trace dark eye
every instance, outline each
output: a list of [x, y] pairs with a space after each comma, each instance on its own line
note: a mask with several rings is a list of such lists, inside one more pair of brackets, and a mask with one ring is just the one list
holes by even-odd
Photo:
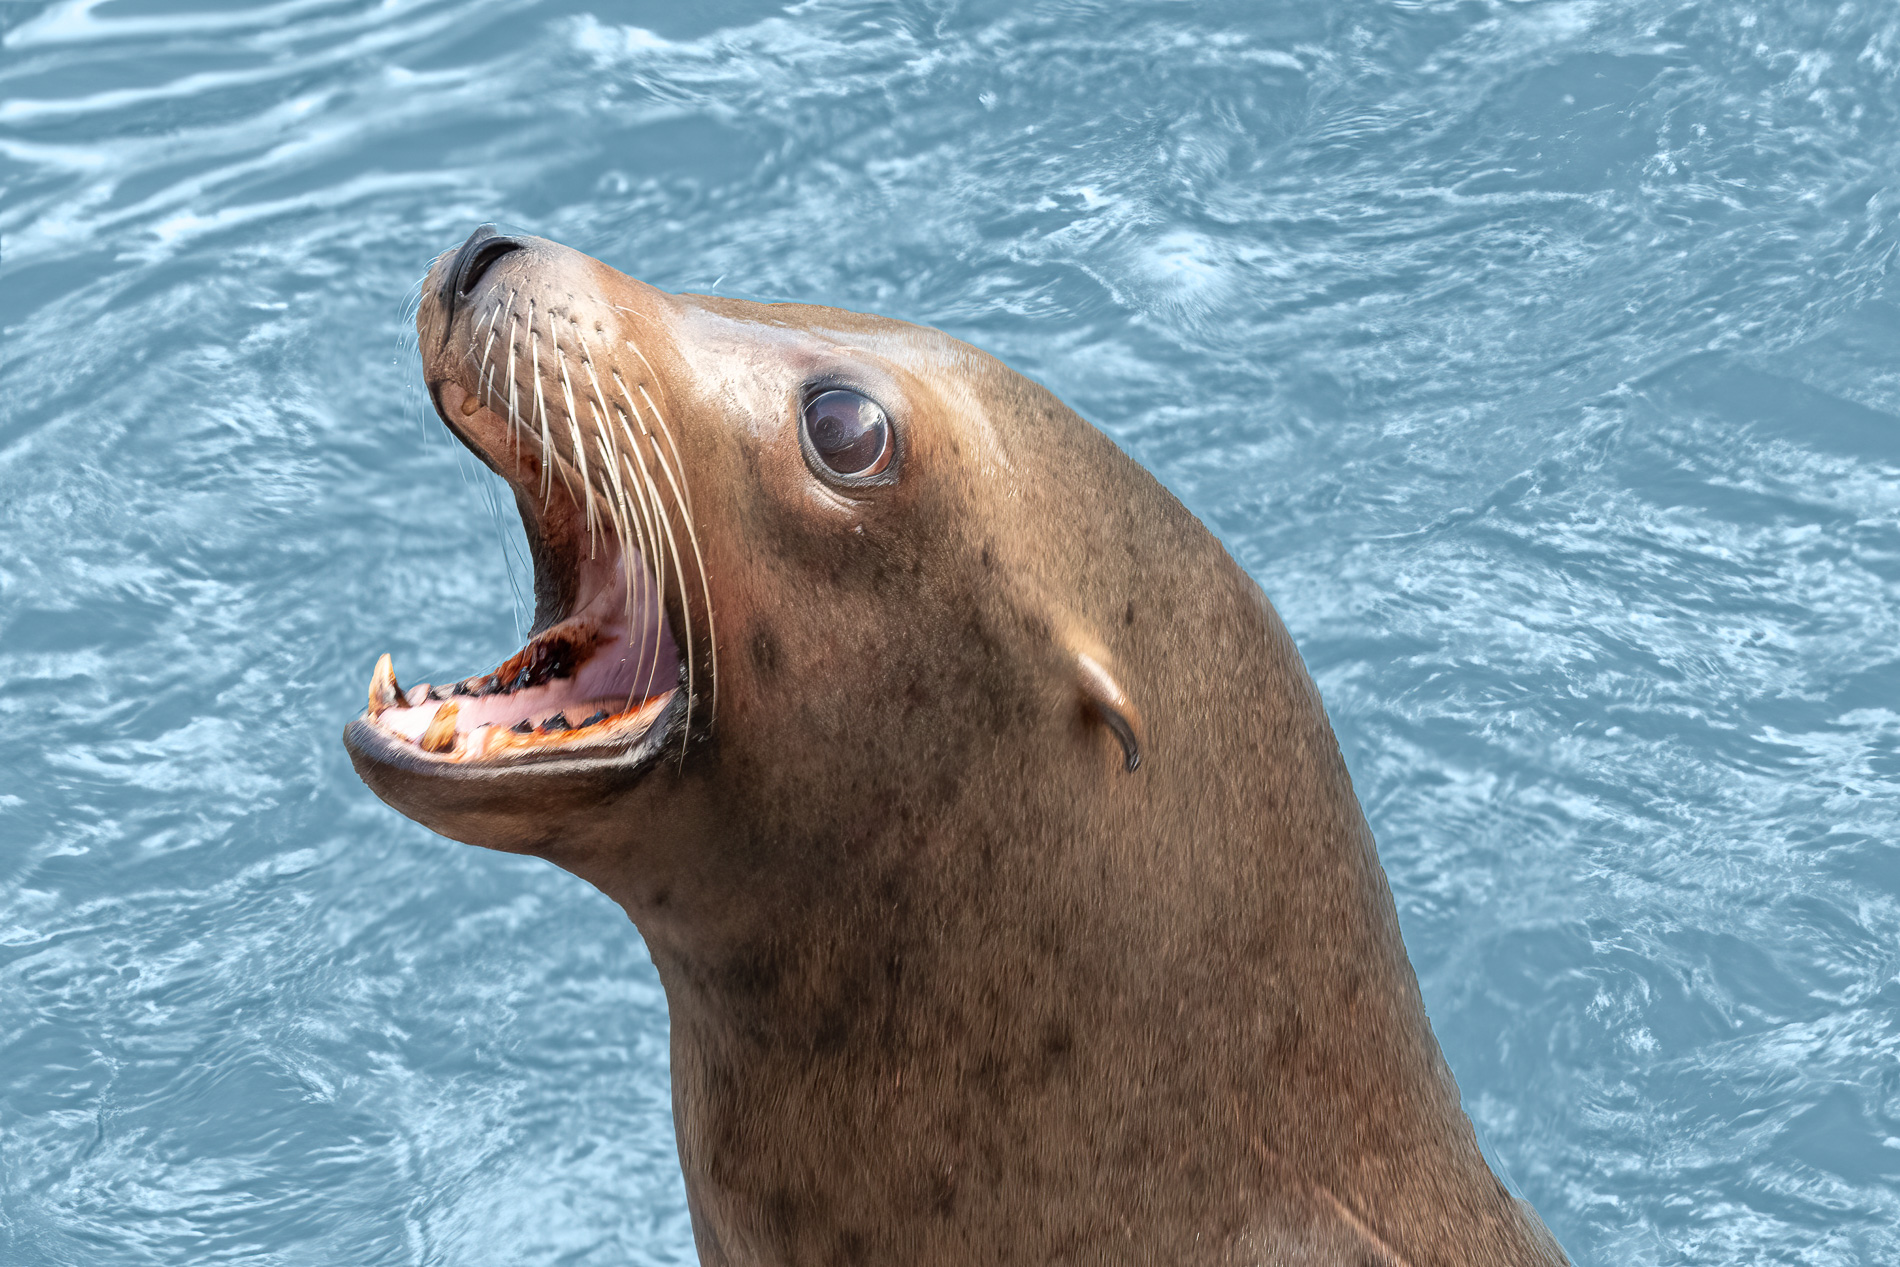
[[889, 467], [892, 451], [892, 429], [884, 409], [871, 399], [851, 390], [833, 389], [814, 397], [804, 408], [802, 422], [810, 453], [832, 474], [849, 478], [862, 478], [877, 475]]

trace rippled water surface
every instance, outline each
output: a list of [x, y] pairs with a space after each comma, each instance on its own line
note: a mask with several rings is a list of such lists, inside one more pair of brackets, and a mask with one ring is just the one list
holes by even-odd
[[933, 323], [1005, 357], [1110, 432], [1218, 532], [1279, 605], [1320, 683], [1379, 842], [1432, 1018], [1490, 1154], [1582, 1264], [1900, 1263], [1900, 292], [1900, 17], [1885, 3], [1546, 2], [581, 4], [459, 0], [76, 0], [0, 9], [0, 1246], [5, 1264], [648, 1264], [693, 1258], [669, 1126], [664, 1001], [637, 935], [607, 899], [551, 866], [448, 844], [385, 809], [355, 780], [338, 738], [381, 651], [415, 677], [481, 670], [514, 649], [525, 617], [519, 526], [424, 406], [403, 307], [431, 256], [490, 218], [562, 240], [665, 288], [818, 301]]

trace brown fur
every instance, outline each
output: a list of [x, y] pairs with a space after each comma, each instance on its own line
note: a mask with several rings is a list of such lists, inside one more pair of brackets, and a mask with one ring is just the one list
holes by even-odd
[[[548, 243], [499, 263], [509, 285], [539, 286], [609, 343], [636, 343], [654, 372], [623, 352], [675, 425], [706, 558], [719, 656], [718, 713], [704, 744], [625, 787], [606, 777], [556, 791], [499, 777], [472, 791], [371, 779], [394, 804], [451, 836], [552, 857], [620, 902], [644, 935], [669, 998], [678, 1139], [700, 1254], [706, 1264], [1261, 1263], [1507, 1265], [1564, 1261], [1547, 1231], [1487, 1170], [1427, 1022], [1374, 846], [1316, 691], [1285, 629], [1254, 584], [1194, 517], [1108, 440], [1040, 388], [940, 332], [834, 310], [665, 295]], [[820, 373], [842, 373], [888, 408], [905, 438], [898, 483], [851, 500], [820, 488], [796, 444], [799, 391]], [[1142, 764], [1136, 773], [1077, 697], [1076, 651], [1099, 657], [1142, 715]], [[447, 351], [430, 359], [431, 390], [453, 396], [460, 362]], [[431, 282], [420, 320], [426, 357], [444, 318]]]

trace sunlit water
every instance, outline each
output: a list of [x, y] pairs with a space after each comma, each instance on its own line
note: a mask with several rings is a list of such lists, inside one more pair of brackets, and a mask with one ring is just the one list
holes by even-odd
[[635, 932], [607, 899], [548, 865], [445, 843], [379, 805], [354, 778], [338, 738], [382, 650], [413, 678], [484, 669], [517, 645], [527, 573], [491, 480], [426, 416], [403, 305], [431, 256], [490, 218], [562, 240], [666, 288], [833, 303], [935, 324], [1001, 355], [1110, 432], [1217, 531], [1278, 604], [1318, 679], [1379, 842], [1432, 1018], [1489, 1152], [1582, 1264], [1900, 1263], [1900, 293], [1900, 16], [1886, 3], [1550, 2], [659, 4], [80, 2], [0, 5], [0, 723], [0, 1263], [642, 1264], [692, 1261], [668, 1113], [664, 999]]

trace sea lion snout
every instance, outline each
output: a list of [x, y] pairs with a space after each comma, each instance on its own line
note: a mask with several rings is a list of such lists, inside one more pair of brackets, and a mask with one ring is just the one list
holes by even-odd
[[[556, 853], [550, 844], [594, 825], [586, 819], [603, 797], [642, 782], [666, 751], [680, 757], [705, 735], [715, 701], [710, 594], [679, 415], [649, 360], [665, 354], [651, 336], [641, 351], [627, 328], [658, 293], [624, 278], [620, 287], [602, 287], [596, 261], [543, 238], [502, 235], [486, 224], [434, 262], [422, 288], [416, 319], [425, 381], [440, 420], [514, 491], [534, 565], [535, 615], [528, 644], [488, 672], [460, 682], [400, 688], [386, 661], [372, 680], [367, 711], [346, 730], [346, 742], [366, 782], [393, 805], [437, 830], [475, 843]], [[542, 806], [540, 814], [501, 811], [524, 804]]]

